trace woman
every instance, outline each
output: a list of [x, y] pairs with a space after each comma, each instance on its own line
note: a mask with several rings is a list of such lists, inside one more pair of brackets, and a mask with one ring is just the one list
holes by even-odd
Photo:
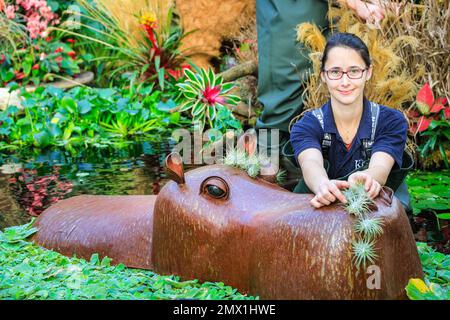
[[[334, 33], [327, 42], [322, 59], [321, 78], [328, 88], [330, 100], [319, 109], [308, 112], [291, 128], [291, 143], [303, 174], [303, 179], [294, 191], [300, 193], [312, 191], [315, 195], [310, 203], [316, 208], [328, 205], [338, 200], [346, 204], [346, 199], [341, 190], [357, 183], [363, 183], [371, 198], [375, 198], [388, 181], [391, 171], [401, 169], [408, 125], [406, 120], [401, 112], [369, 101], [364, 96], [365, 83], [371, 78], [373, 69], [368, 49], [362, 40], [353, 34], [345, 33]], [[390, 185], [395, 191], [401, 183], [397, 176], [396, 182]], [[324, 167], [324, 159], [329, 161], [328, 172]], [[407, 206], [408, 199], [402, 203]], [[405, 175], [403, 171], [402, 181]]]

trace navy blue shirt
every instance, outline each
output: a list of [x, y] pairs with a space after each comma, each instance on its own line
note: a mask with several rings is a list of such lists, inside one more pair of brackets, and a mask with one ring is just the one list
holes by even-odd
[[[364, 100], [363, 112], [359, 126], [355, 137], [352, 143], [350, 150], [347, 149], [336, 127], [330, 101], [327, 102], [322, 108], [324, 120], [324, 131], [315, 116], [310, 111], [305, 113], [301, 119], [292, 126], [290, 137], [296, 160], [298, 161], [298, 155], [303, 151], [310, 148], [315, 148], [321, 151], [321, 146], [323, 138], [325, 132], [330, 133], [332, 142], [329, 151], [328, 159], [330, 163], [328, 174], [329, 179], [335, 179], [345, 176], [351, 172], [362, 167], [365, 163], [363, 155], [362, 139], [370, 139], [372, 130], [371, 117], [371, 110], [369, 101]], [[403, 153], [406, 142], [408, 125], [406, 119], [400, 111], [380, 105], [379, 115], [375, 135], [374, 143], [372, 147], [372, 154], [378, 151], [385, 152], [392, 156], [395, 161], [394, 168], [401, 167]]]

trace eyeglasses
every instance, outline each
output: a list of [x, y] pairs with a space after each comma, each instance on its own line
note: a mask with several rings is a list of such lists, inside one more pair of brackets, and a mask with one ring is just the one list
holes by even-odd
[[361, 79], [363, 75], [363, 74], [365, 70], [366, 72], [367, 68], [362, 69], [360, 68], [352, 68], [347, 71], [343, 71], [343, 70], [336, 68], [332, 68], [334, 69], [324, 70], [324, 71], [329, 79], [332, 80], [338, 80], [342, 78], [344, 74], [347, 74], [348, 78], [351, 79]]

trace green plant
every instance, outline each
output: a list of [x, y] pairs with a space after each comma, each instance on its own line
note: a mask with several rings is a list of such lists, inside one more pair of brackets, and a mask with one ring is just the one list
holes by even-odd
[[191, 280], [181, 281], [179, 277], [171, 275], [167, 276], [159, 275], [151, 271], [126, 268], [123, 264], [111, 265], [112, 260], [106, 257], [100, 260], [98, 254], [93, 254], [89, 261], [74, 257], [70, 258], [53, 251], [44, 249], [25, 240], [37, 231], [33, 226], [33, 221], [25, 225], [5, 229], [0, 235], [0, 299], [67, 300], [110, 299], [132, 300], [139, 299], [158, 300], [189, 299], [217, 299], [254, 300], [255, 297], [243, 295], [233, 288], [220, 283], [205, 282], [200, 284], [197, 280]]
[[436, 172], [415, 171], [410, 173], [407, 178], [408, 189], [411, 195], [411, 202], [414, 216], [424, 211], [433, 211], [439, 217], [442, 219], [449, 219], [450, 205], [450, 171], [446, 170]]
[[406, 291], [409, 298], [413, 300], [450, 300], [450, 256], [437, 252], [425, 243], [418, 242], [417, 245], [420, 258], [425, 276], [425, 280], [419, 279], [411, 279], [406, 287]]
[[[191, 110], [191, 114], [193, 119], [194, 127], [202, 132], [207, 121], [210, 128], [216, 128], [216, 123], [219, 123], [218, 127], [224, 128], [224, 120], [219, 115], [225, 115], [234, 119], [231, 112], [225, 113], [226, 105], [230, 106], [234, 106], [238, 104], [241, 99], [237, 96], [230, 94], [230, 91], [235, 87], [235, 83], [223, 83], [223, 77], [215, 75], [212, 69], [207, 70], [201, 69], [199, 73], [195, 73], [187, 69], [185, 70], [186, 82], [177, 84], [183, 96], [182, 101], [177, 109], [181, 112]], [[235, 128], [238, 124], [232, 124]]]
[[435, 99], [431, 88], [427, 82], [418, 92], [414, 106], [416, 110], [411, 110], [409, 115], [412, 120], [411, 130], [416, 137], [419, 145], [418, 149], [422, 158], [425, 158], [433, 153], [437, 148], [446, 168], [450, 167], [449, 166], [446, 150], [450, 145], [450, 124], [448, 120], [450, 117], [450, 108], [446, 97]]
[[[154, 8], [146, 1], [107, 1], [99, 0], [93, 1], [79, 0], [82, 10], [77, 32], [61, 28], [55, 28], [65, 34], [69, 34], [79, 39], [85, 40], [84, 44], [80, 41], [81, 50], [93, 57], [94, 61], [98, 61], [97, 70], [101, 71], [105, 68], [109, 69], [108, 78], [119, 79], [123, 73], [138, 71], [140, 80], [155, 84], [163, 92], [167, 86], [172, 87], [174, 75], [182, 68], [186, 57], [178, 50], [182, 40], [187, 34], [183, 32], [173, 12], [173, 6], [170, 1], [162, 8]], [[131, 10], [122, 10], [123, 4], [135, 8], [134, 14], [130, 14]], [[102, 55], [97, 54], [101, 51]]]
[[41, 149], [52, 146], [64, 148], [73, 154], [79, 149], [89, 146], [104, 147], [138, 139], [140, 137], [157, 137], [167, 133], [170, 128], [181, 126], [186, 121], [181, 118], [179, 113], [170, 113], [164, 110], [167, 102], [160, 101], [161, 92], [143, 84], [136, 85], [132, 83], [128, 88], [95, 89], [87, 87], [76, 87], [66, 92], [53, 87], [39, 88], [33, 93], [22, 92], [22, 111], [15, 106], [10, 106], [7, 110], [0, 112], [0, 138], [13, 147], [18, 147], [22, 149], [30, 147]]
[[380, 236], [383, 232], [383, 220], [379, 218], [370, 217], [371, 206], [374, 204], [368, 195], [363, 184], [358, 184], [352, 186], [343, 192], [348, 202], [342, 206], [348, 213], [356, 218], [354, 225], [354, 229], [356, 238], [352, 243], [353, 260], [358, 270], [362, 266], [366, 266], [367, 262], [373, 263], [377, 256], [375, 249], [375, 245], [376, 237]]

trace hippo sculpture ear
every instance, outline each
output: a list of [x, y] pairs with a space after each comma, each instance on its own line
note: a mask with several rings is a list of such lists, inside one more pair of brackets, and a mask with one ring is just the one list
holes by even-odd
[[257, 136], [255, 131], [253, 130], [249, 130], [241, 136], [238, 141], [237, 144], [238, 149], [242, 150], [242, 149], [246, 151], [248, 155], [254, 155], [256, 151], [257, 145]]
[[183, 165], [181, 156], [179, 154], [174, 152], [174, 153], [169, 154], [166, 158], [165, 162], [166, 170], [167, 177], [174, 181], [178, 184], [185, 184]]

